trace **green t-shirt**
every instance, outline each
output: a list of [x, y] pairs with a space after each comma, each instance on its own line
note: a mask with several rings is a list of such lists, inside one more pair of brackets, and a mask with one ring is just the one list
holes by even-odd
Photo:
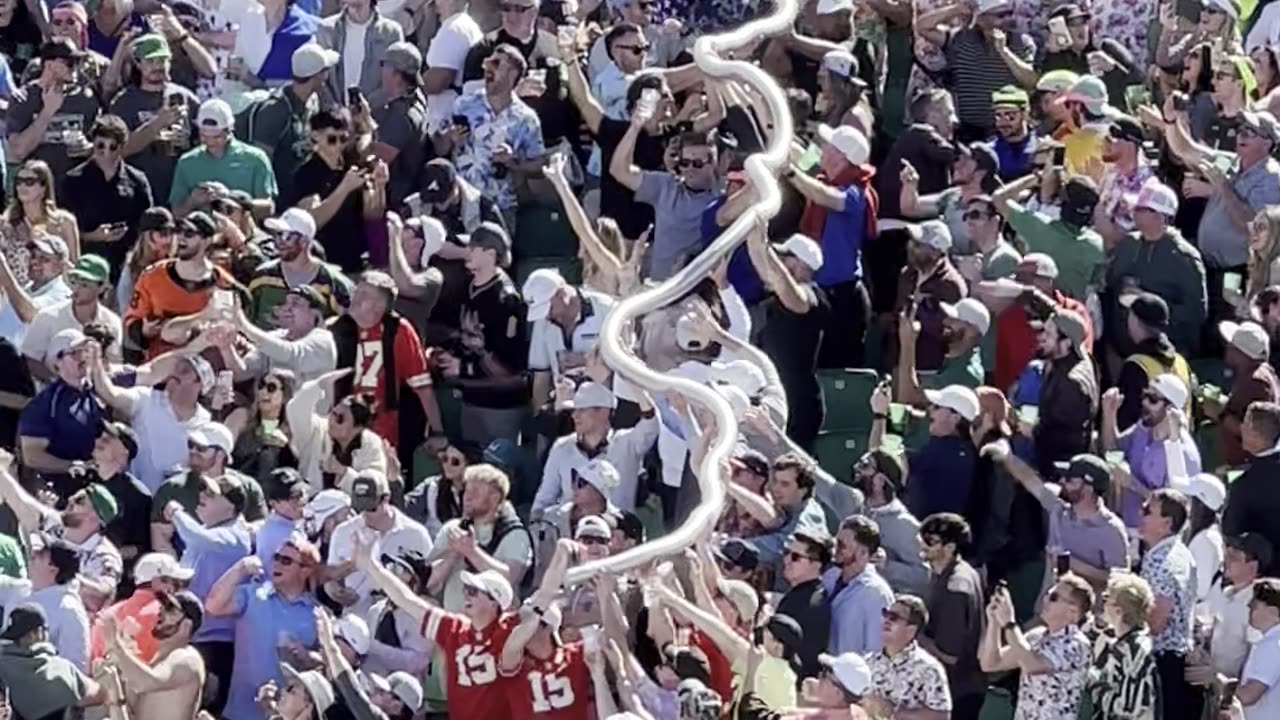
[[5, 576], [17, 579], [26, 579], [27, 573], [25, 555], [22, 548], [15, 538], [8, 535], [0, 535], [0, 572]]
[[173, 206], [185, 200], [201, 182], [220, 182], [231, 190], [243, 190], [256, 199], [272, 198], [279, 194], [275, 175], [267, 155], [261, 149], [232, 138], [221, 158], [215, 157], [202, 145], [182, 155], [177, 164], [169, 195], [169, 204]]
[[944, 359], [943, 363], [937, 371], [928, 375], [922, 375], [920, 379], [922, 388], [932, 390], [939, 390], [951, 385], [959, 385], [972, 389], [982, 385], [985, 377], [981, 353], [981, 342], [979, 345], [963, 355], [954, 358], [950, 357]]
[[1007, 216], [1008, 223], [1024, 241], [1029, 252], [1037, 252], [1046, 254], [1053, 258], [1059, 269], [1057, 287], [1063, 292], [1079, 300], [1084, 300], [1089, 286], [1094, 284], [1098, 269], [1105, 260], [1102, 237], [1090, 228], [1074, 229], [1059, 220], [1051, 220], [1047, 216], [1016, 207]]
[[[204, 486], [203, 482], [195, 482], [191, 473], [171, 477], [158, 489], [153, 497], [150, 521], [154, 523], [164, 522], [164, 507], [172, 500], [176, 500], [186, 511], [194, 516], [201, 491]], [[244, 519], [250, 523], [265, 519], [267, 510], [265, 496], [260, 484], [253, 478], [228, 468], [227, 474], [234, 474], [244, 487], [246, 492], [246, 506], [243, 513]]]

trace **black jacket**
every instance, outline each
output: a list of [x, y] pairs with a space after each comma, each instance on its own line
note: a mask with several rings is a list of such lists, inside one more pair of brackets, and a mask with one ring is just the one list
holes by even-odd
[[1048, 363], [1048, 370], [1042, 381], [1039, 398], [1039, 421], [1034, 431], [1035, 451], [1040, 473], [1045, 477], [1054, 477], [1051, 463], [1068, 460], [1075, 454], [1087, 452], [1090, 446], [1099, 397], [1099, 390], [1092, 359], [1075, 350], [1071, 355]]
[[[1225, 536], [1233, 536], [1245, 532], [1258, 533], [1267, 539], [1274, 548], [1280, 548], [1280, 523], [1276, 522], [1280, 515], [1280, 494], [1277, 490], [1276, 478], [1280, 476], [1280, 452], [1253, 458], [1244, 472], [1230, 485], [1222, 518], [1222, 531]], [[1260, 569], [1261, 575], [1274, 576], [1280, 569], [1280, 554], [1274, 554], [1270, 567]]]

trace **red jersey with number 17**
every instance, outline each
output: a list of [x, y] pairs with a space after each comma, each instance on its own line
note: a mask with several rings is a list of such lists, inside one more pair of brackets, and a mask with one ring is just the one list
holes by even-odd
[[509, 681], [509, 695], [511, 702], [511, 716], [513, 720], [587, 720], [591, 717], [590, 678], [581, 641], [556, 647], [550, 658], [538, 659], [526, 652], [522, 664], [517, 672]]
[[432, 612], [424, 618], [422, 633], [440, 648], [446, 661], [447, 697], [451, 717], [469, 717], [478, 720], [505, 720], [512, 717], [506, 693], [506, 679], [499, 674], [498, 664], [504, 644], [512, 630], [519, 622], [516, 613], [507, 613], [481, 630], [477, 630], [468, 618], [459, 614]]

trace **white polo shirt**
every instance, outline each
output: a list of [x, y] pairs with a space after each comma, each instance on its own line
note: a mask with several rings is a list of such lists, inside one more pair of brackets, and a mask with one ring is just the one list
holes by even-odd
[[[71, 299], [46, 307], [36, 313], [28, 327], [21, 346], [22, 354], [44, 364], [50, 359], [46, 357], [49, 344], [53, 336], [62, 330], [71, 329], [83, 330], [83, 326], [75, 317]], [[114, 362], [122, 362], [120, 340], [123, 336], [121, 317], [98, 302], [92, 322], [105, 325], [117, 340], [107, 349], [107, 358]]]
[[[429, 556], [434, 544], [425, 527], [393, 506], [393, 521], [390, 529], [378, 534], [379, 540], [377, 553], [395, 556], [407, 550], [417, 551], [425, 557]], [[368, 527], [362, 514], [358, 514], [336, 527], [331, 538], [327, 562], [330, 566], [340, 564], [352, 558], [356, 532]], [[358, 571], [346, 577], [344, 583], [346, 587], [358, 593], [360, 597], [356, 604], [348, 610], [362, 615], [367, 614], [371, 605], [370, 595], [375, 586], [365, 573]]]
[[1255, 704], [1245, 707], [1245, 720], [1274, 720], [1280, 717], [1280, 624], [1266, 632], [1254, 646], [1246, 662], [1241, 678], [1242, 684], [1255, 680], [1266, 685], [1267, 689]]
[[595, 344], [607, 315], [612, 309], [614, 302], [612, 298], [594, 291], [577, 288], [582, 301], [581, 319], [571, 332], [570, 343], [566, 348], [564, 333], [560, 327], [547, 318], [535, 321], [530, 332], [530, 345], [528, 367], [533, 372], [550, 372], [554, 383], [561, 375], [560, 361], [562, 353], [566, 351], [579, 354], [586, 354]]
[[[633, 511], [637, 494], [638, 478], [645, 456], [658, 438], [658, 421], [656, 416], [640, 420], [635, 427], [610, 432], [603, 455], [619, 472], [620, 483], [606, 499], [621, 509]], [[532, 506], [532, 510], [543, 510], [572, 499], [572, 472], [583, 468], [593, 459], [579, 446], [576, 433], [558, 439], [550, 450], [544, 467], [542, 480]]]
[[132, 401], [133, 410], [131, 423], [138, 437], [139, 453], [131, 465], [131, 471], [152, 495], [163, 484], [173, 468], [185, 464], [188, 459], [188, 435], [191, 430], [209, 423], [212, 417], [202, 405], [198, 405], [195, 413], [185, 421], [177, 419], [166, 391], [145, 387], [126, 390]]
[[1251, 585], [1240, 588], [1224, 588], [1220, 582], [1215, 582], [1205, 602], [1208, 616], [1212, 618], [1211, 659], [1215, 672], [1231, 677], [1238, 677], [1250, 650], [1250, 636], [1257, 633], [1249, 624], [1249, 607], [1253, 594]]

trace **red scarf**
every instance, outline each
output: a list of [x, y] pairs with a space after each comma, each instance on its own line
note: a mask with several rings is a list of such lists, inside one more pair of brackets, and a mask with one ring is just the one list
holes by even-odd
[[[849, 165], [832, 180], [828, 180], [825, 174], [820, 172], [816, 178], [831, 186], [843, 188], [856, 184], [861, 190], [866, 200], [867, 208], [864, 214], [865, 226], [864, 242], [872, 240], [876, 237], [878, 214], [878, 196], [871, 184], [871, 180], [875, 173], [875, 168], [868, 165]], [[828, 208], [808, 199], [800, 221], [801, 232], [810, 237], [820, 241], [827, 218]]]

